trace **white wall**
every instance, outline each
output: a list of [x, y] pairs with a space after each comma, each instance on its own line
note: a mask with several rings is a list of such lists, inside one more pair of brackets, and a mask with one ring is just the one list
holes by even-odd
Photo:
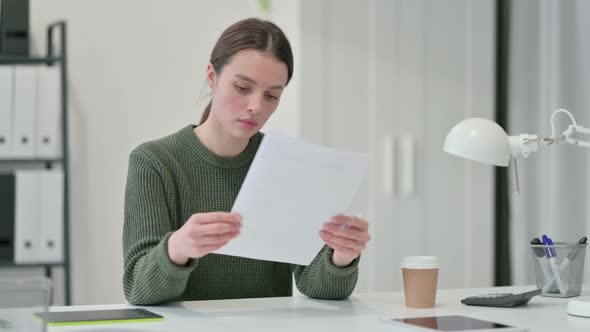
[[[494, 1], [438, 0], [305, 0], [302, 7], [302, 49], [303, 67], [301, 91], [302, 136], [328, 145], [369, 153], [369, 174], [349, 212], [362, 212], [371, 224], [372, 239], [361, 261], [358, 291], [388, 291], [401, 289], [400, 257], [407, 255], [437, 255], [441, 263], [439, 285], [443, 288], [456, 287], [491, 286], [493, 273], [493, 168], [450, 156], [442, 151], [444, 140], [451, 127], [463, 118], [476, 116], [494, 118]], [[412, 155], [402, 153], [401, 141], [410, 141]], [[410, 193], [404, 193], [401, 183], [411, 183], [415, 189]], [[406, 172], [401, 166], [411, 162], [414, 166]]]
[[[31, 0], [30, 18], [34, 53], [45, 53], [45, 26], [56, 20], [66, 20], [68, 24], [68, 46], [71, 164], [71, 251], [73, 274], [73, 304], [118, 303], [124, 299], [121, 280], [123, 263], [121, 239], [122, 235], [124, 194], [128, 156], [131, 150], [140, 143], [172, 133], [188, 124], [197, 122], [209, 97], [205, 82], [205, 70], [213, 44], [224, 29], [232, 23], [242, 18], [259, 15], [258, 1], [238, 1], [224, 0], [208, 1], [178, 0], [174, 1], [138, 0], [119, 1]], [[287, 90], [281, 106], [269, 126], [297, 135], [299, 128], [293, 100], [297, 94], [296, 77]], [[270, 15], [297, 44], [297, 32], [292, 32], [294, 21], [289, 14], [296, 4], [276, 5]]]

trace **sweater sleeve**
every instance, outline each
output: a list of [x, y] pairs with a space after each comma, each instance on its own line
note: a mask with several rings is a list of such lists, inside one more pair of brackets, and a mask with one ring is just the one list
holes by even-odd
[[334, 266], [331, 261], [333, 249], [325, 245], [309, 266], [292, 265], [292, 267], [297, 287], [301, 293], [313, 298], [329, 300], [340, 300], [348, 298], [352, 293], [355, 287], [358, 277], [358, 266], [360, 257], [354, 260], [349, 266], [343, 267]]
[[184, 292], [189, 276], [198, 264], [198, 259], [191, 259], [184, 268], [174, 264], [169, 258], [167, 250], [167, 243], [170, 236], [175, 229], [170, 217], [165, 191], [165, 186], [162, 178], [145, 156], [135, 151], [130, 156], [125, 198], [123, 238], [124, 267], [123, 286], [126, 298], [132, 304], [144, 305], [157, 304], [173, 300]]

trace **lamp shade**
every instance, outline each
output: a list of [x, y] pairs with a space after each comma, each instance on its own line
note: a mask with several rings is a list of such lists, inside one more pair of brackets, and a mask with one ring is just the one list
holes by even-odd
[[508, 166], [510, 158], [510, 146], [507, 133], [496, 123], [490, 120], [481, 118], [470, 118], [462, 121], [455, 125], [449, 132], [444, 144], [444, 151], [453, 155], [475, 161], [498, 166]]

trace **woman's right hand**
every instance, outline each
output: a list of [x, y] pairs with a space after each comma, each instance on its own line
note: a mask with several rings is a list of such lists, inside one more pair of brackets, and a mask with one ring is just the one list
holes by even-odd
[[199, 258], [204, 256], [223, 247], [232, 239], [239, 235], [241, 226], [241, 216], [236, 213], [226, 212], [213, 212], [209, 213], [203, 213], [193, 214], [182, 227], [173, 233], [168, 240], [168, 254], [172, 262], [180, 266], [185, 266], [189, 258]]

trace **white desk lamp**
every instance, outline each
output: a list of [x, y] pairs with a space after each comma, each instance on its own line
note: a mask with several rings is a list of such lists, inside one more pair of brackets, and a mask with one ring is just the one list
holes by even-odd
[[[548, 138], [540, 138], [536, 135], [524, 134], [516, 136], [508, 136], [504, 130], [496, 123], [490, 120], [481, 118], [471, 118], [461, 121], [452, 128], [448, 134], [444, 146], [444, 151], [457, 156], [475, 161], [498, 166], [508, 166], [511, 159], [514, 163], [516, 179], [516, 191], [520, 192], [519, 185], [516, 158], [520, 156], [527, 158], [531, 152], [535, 152], [541, 147], [554, 144], [565, 143], [590, 147], [590, 142], [572, 138], [573, 134], [577, 132], [586, 134], [590, 134], [590, 129], [578, 125], [571, 113], [563, 109], [554, 110], [551, 119], [552, 135]], [[571, 118], [572, 122], [565, 131], [558, 136], [555, 135], [554, 117], [560, 112], [565, 113]]]
[[[578, 125], [571, 113], [563, 109], [558, 109], [551, 115], [551, 123], [552, 133], [550, 138], [539, 138], [535, 135], [523, 134], [516, 136], [508, 136], [504, 130], [496, 123], [490, 120], [481, 118], [471, 118], [461, 121], [452, 128], [448, 134], [444, 144], [444, 151], [453, 155], [467, 159], [497, 166], [508, 166], [511, 159], [514, 163], [516, 179], [516, 189], [519, 193], [518, 174], [516, 158], [520, 156], [527, 158], [531, 152], [536, 152], [539, 148], [554, 144], [565, 143], [587, 147], [590, 147], [590, 142], [572, 138], [573, 134], [577, 132], [590, 135], [590, 129]], [[568, 314], [585, 317], [590, 317], [590, 295], [569, 300], [567, 310]], [[558, 136], [555, 135], [554, 117], [560, 112], [568, 114], [572, 122], [565, 131]]]

